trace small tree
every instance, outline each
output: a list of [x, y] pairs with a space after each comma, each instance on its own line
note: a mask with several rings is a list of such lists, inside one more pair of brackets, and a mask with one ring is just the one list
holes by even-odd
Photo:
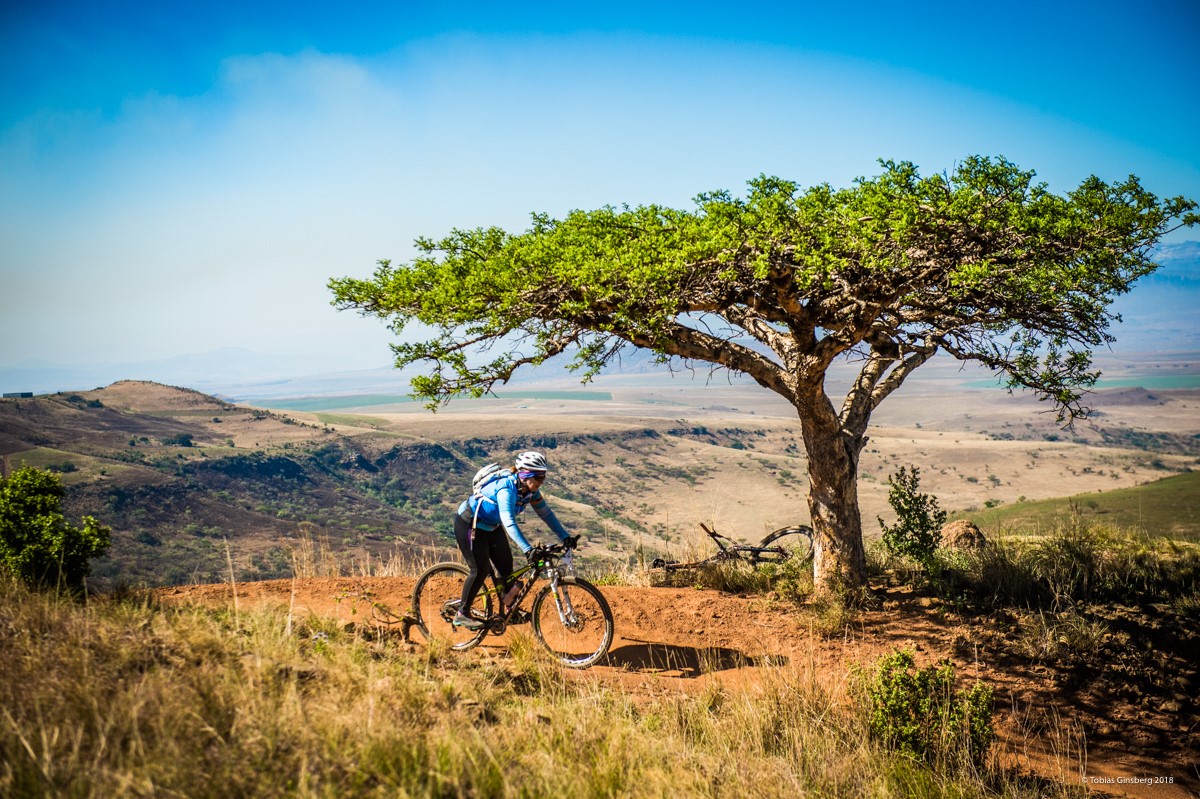
[[940, 532], [948, 514], [939, 507], [936, 498], [919, 491], [920, 482], [919, 469], [914, 465], [911, 470], [904, 467], [887, 479], [890, 487], [888, 501], [897, 517], [897, 523], [893, 526], [886, 525], [881, 517], [877, 517], [883, 532], [882, 541], [890, 554], [909, 557], [921, 563], [927, 571], [931, 570], [935, 551], [940, 543]]
[[90, 570], [89, 559], [105, 554], [110, 544], [110, 531], [91, 516], [84, 516], [82, 528], [67, 523], [61, 511], [61, 504], [65, 493], [56, 474], [24, 466], [7, 478], [0, 477], [0, 568], [35, 587], [61, 586], [73, 589], [81, 588]]

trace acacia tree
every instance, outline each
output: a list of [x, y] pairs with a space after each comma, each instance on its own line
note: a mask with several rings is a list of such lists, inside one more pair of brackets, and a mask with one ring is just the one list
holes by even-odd
[[[745, 198], [721, 191], [700, 195], [690, 211], [651, 205], [570, 212], [563, 220], [536, 213], [527, 232], [513, 234], [497, 228], [453, 231], [441, 240], [417, 239], [418, 257], [404, 265], [381, 261], [371, 279], [331, 279], [334, 305], [387, 319], [396, 334], [418, 321], [423, 339], [393, 344], [397, 368], [423, 361], [427, 372], [411, 381], [414, 393], [435, 407], [455, 396], [482, 396], [521, 368], [566, 352], [586, 382], [628, 345], [654, 350], [661, 357], [707, 362], [747, 375], [788, 400], [798, 413], [808, 460], [817, 585], [823, 588], [866, 582], [856, 474], [871, 414], [915, 370], [939, 352], [982, 364], [1003, 377], [1010, 389], [1025, 388], [1052, 404], [1065, 424], [1086, 413], [1082, 400], [1099, 373], [1091, 370], [1090, 349], [1112, 341], [1110, 303], [1156, 267], [1152, 249], [1166, 232], [1199, 221], [1195, 202], [1182, 198], [1159, 200], [1132, 177], [1116, 185], [1092, 177], [1060, 196], [1005, 159], [969, 157], [951, 173], [922, 177], [913, 163], [881, 161], [882, 173], [839, 190], [823, 184], [807, 188], [767, 175], [751, 181]], [[848, 393], [836, 404], [825, 383], [831, 366], [849, 359], [859, 370]]]

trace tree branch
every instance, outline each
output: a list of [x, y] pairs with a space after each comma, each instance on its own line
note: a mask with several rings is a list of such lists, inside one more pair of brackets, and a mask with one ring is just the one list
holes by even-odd
[[[785, 370], [765, 356], [731, 340], [705, 333], [677, 322], [667, 323], [661, 332], [653, 335], [645, 331], [629, 331], [611, 330], [612, 334], [637, 346], [659, 351], [669, 355], [688, 359], [709, 361], [749, 376], [761, 385], [781, 395], [790, 402], [795, 402], [794, 385]], [[595, 320], [603, 328], [607, 321]]]

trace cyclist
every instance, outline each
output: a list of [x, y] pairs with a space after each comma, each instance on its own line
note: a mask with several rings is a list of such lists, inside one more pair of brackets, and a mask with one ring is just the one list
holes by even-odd
[[525, 537], [517, 521], [517, 516], [529, 505], [569, 549], [578, 544], [578, 536], [570, 536], [539, 493], [548, 469], [546, 458], [540, 452], [528, 451], [519, 454], [510, 472], [489, 481], [460, 505], [454, 524], [457, 544], [470, 570], [464, 586], [460, 608], [453, 621], [453, 625], [475, 631], [483, 626], [483, 622], [470, 616], [469, 610], [478, 592], [494, 567], [500, 579], [506, 582], [514, 570], [512, 553], [505, 536], [512, 540], [531, 561], [534, 550]]

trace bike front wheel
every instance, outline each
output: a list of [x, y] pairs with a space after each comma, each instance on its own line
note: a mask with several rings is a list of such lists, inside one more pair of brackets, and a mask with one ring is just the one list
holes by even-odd
[[492, 597], [481, 591], [474, 603], [470, 616], [486, 624], [476, 631], [454, 626], [453, 621], [460, 608], [464, 584], [469, 572], [464, 565], [456, 563], [441, 563], [428, 568], [418, 579], [414, 589], [412, 605], [417, 627], [427, 640], [445, 643], [455, 650], [465, 650], [477, 645], [487, 633], [486, 621], [492, 616]]
[[813, 557], [812, 529], [804, 525], [782, 528], [767, 535], [760, 544], [760, 549], [751, 559], [757, 563], [778, 563], [796, 558], [803, 564], [809, 561]]
[[613, 640], [614, 624], [612, 612], [605, 598], [595, 586], [583, 579], [564, 577], [559, 579], [556, 589], [548, 585], [536, 596], [532, 606], [532, 626], [535, 637], [565, 666], [572, 668], [587, 668], [605, 656]]

